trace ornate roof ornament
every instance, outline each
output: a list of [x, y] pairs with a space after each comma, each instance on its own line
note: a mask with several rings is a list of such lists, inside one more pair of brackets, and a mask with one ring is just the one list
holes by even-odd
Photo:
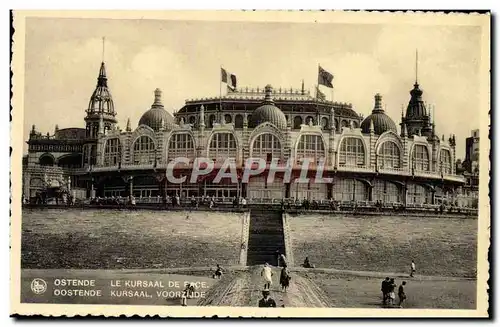
[[127, 121], [126, 127], [126, 131], [129, 132], [131, 131], [131, 125], [130, 118], [128, 118]]
[[373, 123], [373, 130], [375, 134], [380, 135], [387, 131], [392, 131], [397, 133], [397, 128], [394, 122], [385, 112], [382, 105], [382, 97], [378, 92], [374, 97], [375, 101], [373, 109], [371, 115], [365, 118], [361, 124], [361, 128], [363, 133], [373, 133], [371, 128]]

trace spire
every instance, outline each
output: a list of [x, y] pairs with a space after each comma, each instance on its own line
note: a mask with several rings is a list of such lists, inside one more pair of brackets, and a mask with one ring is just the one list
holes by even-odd
[[104, 62], [105, 60], [105, 37], [102, 37], [102, 60], [100, 61]]
[[204, 105], [202, 104], [200, 108], [200, 111], [199, 116], [200, 114], [199, 120], [199, 124], [200, 128], [205, 128], [205, 120]]
[[419, 86], [418, 85], [418, 49], [416, 49], [415, 66], [415, 85]]
[[273, 89], [271, 85], [270, 86], [269, 84], [265, 86], [265, 96], [264, 103], [267, 104], [272, 104], [274, 103], [272, 97], [272, 93]]
[[104, 62], [101, 62], [101, 64], [98, 77], [98, 81], [97, 86], [106, 87], [107, 87], [107, 78], [105, 64]]
[[302, 79], [301, 92], [302, 95], [306, 94], [305, 93], [304, 83], [304, 79]]
[[374, 108], [372, 111], [372, 113], [383, 113], [384, 111], [384, 109], [382, 107], [382, 96], [378, 93], [377, 93], [374, 98], [375, 98], [375, 103]]
[[131, 125], [130, 118], [128, 118], [127, 121], [126, 127], [126, 131], [129, 132], [131, 131]]
[[56, 134], [59, 130], [58, 124], [56, 124], [55, 127], [55, 133], [53, 134]]
[[154, 103], [152, 104], [152, 108], [163, 108], [162, 100], [161, 99], [162, 91], [158, 88], [156, 88], [154, 92]]
[[409, 136], [408, 135], [407, 125], [405, 123], [403, 126], [403, 136], [405, 137]]

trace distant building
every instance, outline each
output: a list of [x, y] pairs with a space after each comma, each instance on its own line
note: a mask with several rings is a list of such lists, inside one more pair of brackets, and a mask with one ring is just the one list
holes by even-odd
[[[372, 113], [364, 119], [355, 112], [351, 104], [318, 99], [303, 89], [277, 89], [268, 85], [263, 88], [241, 88], [222, 96], [188, 100], [173, 116], [163, 108], [161, 90], [155, 89], [153, 104], [140, 118], [137, 127], [133, 128], [129, 119], [125, 131], [118, 128], [113, 100], [107, 84], [105, 65], [101, 63], [96, 88], [90, 99], [85, 118], [85, 128], [56, 129], [53, 135], [42, 136], [34, 127], [30, 135], [28, 159], [24, 169], [24, 196], [34, 199], [51, 187], [63, 192], [69, 187], [76, 197], [105, 197], [134, 195], [138, 201], [177, 194], [182, 197], [201, 196], [229, 197], [240, 196], [257, 201], [267, 202], [283, 198], [350, 201], [383, 202], [410, 206], [453, 202], [465, 182], [464, 177], [456, 173], [456, 146], [454, 134], [446, 140], [437, 136], [434, 124], [422, 98], [423, 92], [416, 81], [411, 91], [406, 113], [402, 116], [399, 132], [396, 123], [384, 112], [381, 94], [375, 94]], [[237, 169], [241, 172], [248, 157], [259, 157], [269, 162], [277, 157], [282, 163], [290, 159], [294, 164], [293, 181], [284, 184], [279, 174], [273, 183], [267, 183], [265, 175], [253, 177], [248, 183], [225, 181], [213, 183], [214, 175], [209, 175], [193, 184], [189, 183], [191, 164], [176, 167], [174, 174], [189, 176], [185, 184], [169, 184], [165, 176], [167, 164], [173, 159], [180, 156], [189, 158], [206, 157], [214, 161], [216, 167], [227, 158], [234, 158]], [[297, 183], [302, 160], [307, 158], [316, 163], [322, 158], [326, 159], [325, 174], [333, 179], [331, 184]], [[316, 169], [313, 164], [309, 169], [313, 177]]]
[[467, 206], [477, 207], [478, 203], [479, 193], [479, 153], [480, 151], [479, 146], [479, 142], [480, 138], [478, 129], [471, 131], [471, 137], [466, 138], [465, 142], [466, 148], [465, 159], [462, 164], [462, 165], [465, 170], [463, 174], [465, 178], [466, 182], [462, 190], [462, 196]]

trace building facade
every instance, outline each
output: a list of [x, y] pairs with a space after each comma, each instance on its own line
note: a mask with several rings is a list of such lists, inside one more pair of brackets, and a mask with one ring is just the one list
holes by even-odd
[[[250, 200], [263, 202], [285, 198], [299, 199], [379, 202], [408, 205], [451, 203], [461, 191], [466, 179], [456, 173], [455, 137], [439, 138], [422, 97], [423, 93], [417, 81], [411, 91], [406, 113], [401, 119], [399, 132], [396, 123], [384, 112], [381, 94], [375, 94], [372, 113], [364, 119], [355, 112], [351, 104], [315, 99], [302, 85], [302, 89], [274, 89], [269, 85], [263, 88], [241, 88], [220, 97], [187, 100], [184, 106], [173, 115], [164, 109], [161, 90], [156, 88], [152, 105], [141, 117], [135, 128], [128, 119], [125, 130], [118, 129], [116, 122], [116, 112], [108, 85], [105, 66], [102, 62], [96, 88], [90, 99], [85, 118], [85, 129], [72, 129], [58, 130], [52, 135], [43, 136], [33, 128], [28, 141], [29, 151], [24, 170], [24, 195], [33, 198], [46, 185], [66, 185], [81, 197], [125, 197], [133, 194], [138, 201], [178, 194], [182, 197], [200, 196], [229, 197], [245, 197]], [[292, 179], [285, 184], [279, 173], [272, 183], [267, 182], [268, 169], [243, 184], [240, 173], [237, 181], [223, 179], [219, 182], [214, 182], [216, 172], [227, 158], [233, 158], [239, 173], [244, 169], [245, 159], [250, 158], [263, 158], [269, 165], [274, 159], [283, 164], [289, 160], [293, 165]], [[325, 164], [322, 175], [331, 178], [331, 183], [303, 183], [298, 179], [304, 159], [312, 160], [308, 174], [314, 177], [322, 160]], [[197, 157], [209, 158], [215, 165], [214, 172], [190, 183], [192, 164]], [[174, 176], [188, 176], [186, 183], [172, 185], [166, 177], [168, 163], [179, 157], [189, 158], [191, 163], [175, 165]]]

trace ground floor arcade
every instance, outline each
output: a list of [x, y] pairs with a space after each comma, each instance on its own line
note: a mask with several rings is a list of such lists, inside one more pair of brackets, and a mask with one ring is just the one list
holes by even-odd
[[94, 176], [89, 184], [88, 197], [125, 197], [131, 194], [139, 201], [149, 199], [160, 199], [166, 195], [171, 196], [178, 195], [182, 198], [201, 197], [213, 197], [220, 199], [238, 197], [244, 197], [252, 201], [268, 202], [272, 200], [280, 200], [284, 198], [298, 200], [320, 201], [332, 199], [342, 202], [359, 201], [406, 204], [428, 204], [453, 203], [460, 192], [460, 184], [438, 180], [409, 178], [405, 176], [364, 176], [352, 173], [334, 174], [330, 183], [316, 183], [312, 180], [303, 183], [297, 176], [292, 177], [289, 183], [285, 183], [282, 176], [275, 177], [270, 183], [265, 175], [251, 177], [247, 183], [243, 183], [240, 178], [236, 181], [224, 179], [217, 183], [213, 180], [213, 176], [209, 176], [190, 184], [189, 176], [183, 183], [177, 184], [169, 183], [164, 174], [153, 172], [134, 172], [136, 173]]

